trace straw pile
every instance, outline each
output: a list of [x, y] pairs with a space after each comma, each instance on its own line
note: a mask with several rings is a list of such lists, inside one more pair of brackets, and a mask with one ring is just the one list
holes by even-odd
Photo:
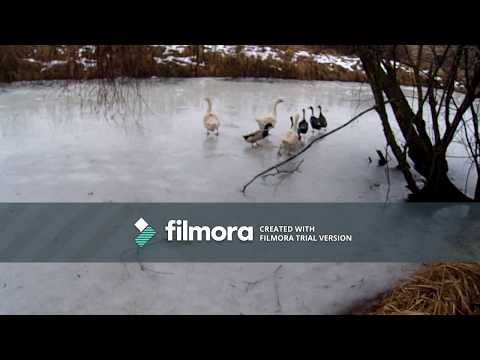
[[375, 306], [369, 312], [370, 314], [393, 315], [480, 315], [480, 263], [435, 263], [424, 266], [409, 280], [385, 294]]

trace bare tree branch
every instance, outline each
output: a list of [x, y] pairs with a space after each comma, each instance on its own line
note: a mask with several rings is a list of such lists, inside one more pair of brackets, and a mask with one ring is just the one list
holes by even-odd
[[283, 174], [292, 174], [299, 171], [300, 166], [303, 164], [304, 160], [303, 158], [295, 167], [294, 169], [290, 170], [281, 170], [278, 168], [274, 169], [278, 172], [274, 173], [266, 174], [261, 177], [264, 178], [264, 179], [270, 176], [275, 176]]

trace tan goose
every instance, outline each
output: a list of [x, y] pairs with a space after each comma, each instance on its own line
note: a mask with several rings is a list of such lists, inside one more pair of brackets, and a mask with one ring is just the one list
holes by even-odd
[[208, 104], [208, 108], [206, 113], [203, 119], [205, 129], [206, 128], [207, 132], [207, 136], [208, 136], [210, 132], [214, 132], [218, 137], [220, 123], [218, 118], [217, 115], [212, 112], [212, 104], [211, 99], [207, 97], [205, 100]]
[[256, 121], [261, 129], [265, 128], [267, 124], [270, 124], [272, 128], [274, 128], [276, 124], [277, 111], [277, 107], [280, 103], [284, 102], [283, 99], [278, 99], [274, 104], [272, 114], [259, 118], [256, 118]]
[[287, 132], [283, 138], [282, 138], [278, 153], [280, 155], [282, 150], [285, 149], [289, 152], [290, 152], [296, 148], [300, 143], [301, 137], [299, 133], [298, 132], [298, 127], [299, 115], [297, 114], [296, 113], [295, 118], [293, 125]]

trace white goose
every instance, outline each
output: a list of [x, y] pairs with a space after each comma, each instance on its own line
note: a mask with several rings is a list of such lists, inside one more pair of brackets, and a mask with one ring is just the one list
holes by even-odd
[[209, 133], [210, 132], [214, 132], [215, 130], [215, 135], [217, 135], [218, 137], [219, 131], [218, 129], [220, 124], [218, 117], [212, 111], [212, 104], [211, 99], [207, 97], [205, 100], [208, 104], [208, 108], [206, 113], [203, 119], [204, 125], [204, 126], [207, 130], [207, 137]]
[[282, 139], [281, 142], [278, 152], [279, 156], [281, 153], [281, 149], [285, 149], [289, 152], [297, 148], [300, 143], [301, 139], [300, 135], [298, 132], [298, 130], [299, 114], [297, 114], [296, 113], [294, 122], [292, 127], [290, 128]]
[[278, 104], [282, 103], [284, 99], [278, 99], [274, 104], [273, 109], [273, 113], [266, 116], [260, 118], [256, 118], [256, 121], [261, 129], [264, 129], [267, 124], [270, 124], [272, 128], [275, 127], [276, 123], [277, 109]]

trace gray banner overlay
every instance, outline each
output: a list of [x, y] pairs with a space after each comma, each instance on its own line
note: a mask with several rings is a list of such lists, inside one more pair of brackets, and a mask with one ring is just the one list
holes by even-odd
[[[462, 260], [480, 261], [480, 204], [416, 204], [406, 203], [384, 204], [361, 203], [117, 203], [2, 203], [0, 207], [0, 262], [410, 262]], [[166, 227], [169, 220], [187, 220], [190, 226], [253, 227], [253, 240], [241, 241], [235, 233], [232, 240], [168, 241]], [[133, 225], [142, 217], [156, 233], [142, 248], [135, 242], [141, 231]], [[293, 231], [277, 228], [272, 226], [292, 227]]]

